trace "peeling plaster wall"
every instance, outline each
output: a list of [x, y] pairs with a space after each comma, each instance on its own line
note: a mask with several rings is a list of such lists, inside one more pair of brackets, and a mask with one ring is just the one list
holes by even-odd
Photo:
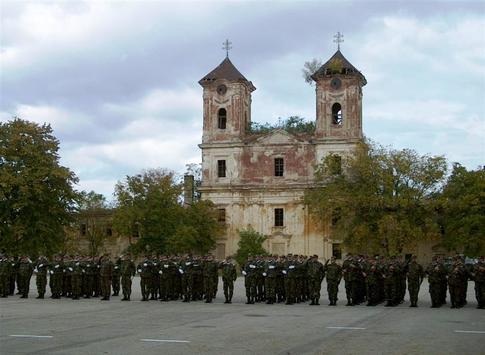
[[[264, 246], [270, 253], [285, 254], [290, 253], [315, 254], [328, 259], [332, 254], [332, 242], [328, 226], [320, 225], [310, 217], [303, 203], [304, 191], [314, 185], [315, 166], [328, 154], [333, 153], [343, 155], [348, 154], [362, 137], [362, 97], [361, 84], [357, 78], [343, 76], [341, 88], [333, 90], [330, 85], [331, 78], [324, 78], [317, 83], [316, 92], [317, 120], [315, 134], [304, 137], [278, 129], [265, 134], [248, 135], [246, 129], [251, 121], [251, 93], [254, 88], [251, 84], [239, 81], [233, 82], [221, 79], [209, 84], [204, 84], [204, 122], [202, 142], [202, 185], [200, 189], [203, 199], [212, 200], [218, 207], [226, 209], [226, 233], [217, 243], [217, 254], [233, 255], [238, 250], [239, 230], [251, 227], [269, 237]], [[336, 101], [342, 105], [344, 118], [342, 126], [332, 125], [331, 107]], [[284, 227], [274, 227], [274, 208], [284, 208]], [[221, 107], [227, 110], [227, 129], [218, 129], [218, 111]], [[275, 158], [284, 158], [284, 176], [275, 176]], [[226, 177], [218, 177], [218, 160], [226, 160]], [[227, 93], [219, 94], [216, 88], [222, 84], [227, 85]]]
[[[266, 250], [272, 253], [282, 253], [313, 254], [324, 255], [324, 236], [312, 222], [302, 201], [304, 190], [298, 189], [290, 189], [286, 190], [271, 190], [223, 191], [219, 190], [203, 193], [204, 198], [211, 200], [220, 208], [226, 208], [226, 234], [217, 242], [225, 244], [225, 255], [232, 255], [238, 250], [239, 231], [251, 227], [258, 232], [268, 236], [264, 246]], [[284, 227], [274, 227], [274, 208], [284, 208]]]

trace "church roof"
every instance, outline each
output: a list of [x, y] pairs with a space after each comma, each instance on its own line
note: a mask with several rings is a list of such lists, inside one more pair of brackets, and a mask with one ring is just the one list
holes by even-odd
[[341, 52], [340, 50], [337, 50], [334, 55], [315, 72], [311, 77], [315, 81], [319, 78], [327, 75], [338, 74], [356, 74], [361, 77], [364, 86], [367, 82], [363, 74], [348, 61]]
[[220, 79], [225, 79], [231, 81], [236, 81], [249, 82], [238, 70], [233, 64], [227, 56], [217, 67], [199, 81], [199, 84], [202, 85], [207, 82], [211, 82]]

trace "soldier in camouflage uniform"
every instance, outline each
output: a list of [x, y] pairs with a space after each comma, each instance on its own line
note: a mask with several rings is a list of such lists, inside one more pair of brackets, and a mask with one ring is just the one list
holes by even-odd
[[255, 261], [252, 256], [249, 256], [247, 261], [243, 268], [242, 273], [245, 277], [245, 284], [247, 301], [246, 304], [254, 304], [256, 295], [256, 278], [257, 266], [255, 265]]
[[120, 265], [121, 283], [123, 296], [122, 301], [130, 301], [132, 285], [132, 277], [135, 276], [136, 270], [135, 264], [128, 255], [123, 255]]
[[28, 257], [24, 255], [20, 259], [18, 271], [18, 287], [21, 294], [21, 298], [28, 298], [28, 296], [30, 285], [30, 280], [34, 269], [32, 261]]
[[150, 289], [149, 289], [152, 276], [151, 266], [151, 262], [149, 258], [149, 256], [146, 256], [144, 260], [137, 266], [137, 271], [140, 276], [140, 285], [142, 297], [142, 301], [148, 301], [150, 296]]
[[448, 281], [450, 297], [451, 304], [451, 308], [460, 308], [464, 306], [467, 300], [464, 297], [464, 283], [468, 281], [468, 276], [465, 267], [459, 258], [456, 258], [448, 275]]
[[424, 278], [424, 270], [422, 266], [417, 262], [417, 256], [412, 256], [411, 260], [407, 267], [407, 278], [408, 288], [410, 299], [410, 307], [417, 307], [418, 297], [420, 286]]
[[276, 281], [278, 276], [279, 270], [277, 264], [276, 257], [269, 257], [265, 265], [265, 269], [264, 270], [263, 275], [265, 282], [266, 300], [266, 304], [272, 304], [276, 302]]
[[37, 261], [35, 266], [34, 271], [36, 275], [36, 283], [38, 294], [37, 299], [43, 299], [46, 291], [47, 281], [47, 277], [49, 265], [47, 258], [43, 256], [40, 256]]
[[225, 298], [225, 303], [229, 303], [228, 304], [232, 303], [232, 299], [234, 290], [234, 282], [237, 278], [237, 274], [236, 269], [231, 257], [227, 257], [219, 266], [222, 270], [223, 291]]
[[263, 276], [263, 274], [265, 266], [265, 262], [262, 257], [263, 256], [256, 256], [254, 263], [256, 267], [256, 271], [254, 275], [255, 281], [255, 287], [256, 291], [255, 302], [261, 302], [265, 301], [266, 297], [265, 292], [264, 286], [265, 288], [265, 280]]
[[485, 309], [485, 259], [482, 255], [474, 266], [472, 272], [471, 276], [474, 281], [475, 285], [475, 293], [478, 305], [477, 306], [478, 309]]
[[364, 272], [366, 282], [367, 292], [367, 306], [376, 306], [381, 300], [381, 291], [380, 289], [382, 284], [381, 281], [383, 277], [381, 270], [377, 264], [377, 260], [371, 259], [367, 268]]
[[342, 267], [342, 272], [345, 284], [346, 295], [347, 299], [347, 306], [350, 306], [352, 303], [352, 289], [351, 274], [351, 270], [350, 265], [351, 265], [353, 261], [353, 257], [351, 253], [349, 253], [343, 262]]
[[336, 262], [336, 258], [332, 256], [329, 263], [325, 265], [325, 269], [327, 280], [327, 290], [329, 298], [329, 306], [335, 306], [338, 299], [338, 290], [339, 286], [342, 276], [342, 267]]
[[51, 291], [51, 298], [55, 299], [59, 299], [62, 294], [62, 286], [64, 270], [64, 265], [62, 257], [58, 255], [56, 255], [53, 262], [50, 266], [49, 274], [50, 274], [49, 284]]
[[12, 257], [9, 259], [11, 263], [9, 279], [9, 295], [14, 295], [15, 291], [16, 283], [17, 285], [17, 294], [21, 294], [20, 290], [18, 288], [18, 276], [19, 260], [19, 256], [14, 256], [16, 257]]
[[69, 268], [70, 274], [72, 294], [72, 299], [75, 300], [79, 300], [82, 294], [82, 286], [83, 266], [79, 256], [76, 256], [71, 265]]
[[0, 255], [0, 297], [4, 298], [8, 297], [9, 293], [11, 266], [11, 262], [8, 257], [4, 255]]
[[282, 273], [284, 265], [286, 264], [286, 256], [281, 256], [277, 259], [276, 266], [277, 271], [276, 284], [276, 288], [277, 302], [279, 303], [283, 302], [286, 298], [285, 291], [285, 283], [284, 285], [285, 279], [284, 274]]
[[314, 254], [309, 260], [307, 264], [307, 274], [306, 274], [308, 281], [310, 297], [311, 302], [310, 305], [319, 305], [320, 293], [321, 288], [321, 284], [325, 276], [325, 269], [323, 265], [318, 260], [318, 256]]
[[170, 267], [170, 262], [166, 256], [162, 256], [160, 259], [159, 268], [159, 283], [160, 301], [169, 301], [171, 297], [170, 296], [173, 287], [172, 284], [172, 277]]
[[191, 302], [193, 295], [193, 261], [191, 257], [187, 256], [185, 260], [181, 260], [179, 267], [179, 272], [181, 276], [181, 286], [183, 298], [183, 302]]
[[70, 297], [71, 295], [72, 288], [71, 287], [71, 276], [69, 268], [70, 268], [72, 263], [72, 259], [71, 256], [68, 256], [64, 257], [64, 269], [62, 285], [62, 296], [65, 297]]
[[429, 287], [429, 291], [431, 298], [432, 308], [436, 308], [441, 307], [443, 301], [442, 296], [442, 284], [441, 286], [442, 275], [445, 271], [443, 266], [440, 261], [438, 257], [434, 257], [431, 263], [426, 270], [428, 277]]
[[149, 286], [150, 300], [156, 300], [158, 299], [159, 289], [159, 260], [156, 255], [152, 255], [150, 259], [151, 272], [151, 276]]
[[289, 254], [287, 258], [286, 263], [282, 272], [285, 277], [285, 288], [286, 300], [285, 304], [290, 305], [294, 304], [296, 301], [296, 292], [295, 288], [296, 274], [296, 261], [294, 255]]
[[204, 292], [206, 300], [206, 303], [211, 303], [216, 289], [217, 288], [214, 282], [214, 275], [218, 275], [218, 264], [214, 259], [212, 255], [208, 255], [203, 267], [204, 288]]
[[102, 300], [106, 301], [110, 299], [111, 289], [111, 285], [113, 269], [113, 264], [110, 259], [108, 254], [105, 254], [100, 261], [100, 272], [101, 290]]
[[385, 268], [383, 273], [384, 277], [385, 298], [387, 302], [385, 306], [388, 307], [393, 307], [399, 305], [399, 289], [401, 280], [400, 279], [400, 274], [401, 270], [396, 258], [393, 257], [389, 262]]
[[88, 299], [92, 297], [94, 292], [94, 287], [95, 275], [97, 267], [92, 257], [85, 257], [83, 264], [83, 280], [82, 278], [83, 287], [82, 285], [83, 290], [84, 298]]
[[122, 256], [118, 257], [115, 263], [114, 264], [112, 278], [112, 286], [113, 292], [112, 296], [118, 296], [120, 291], [120, 287], [121, 267], [121, 262]]

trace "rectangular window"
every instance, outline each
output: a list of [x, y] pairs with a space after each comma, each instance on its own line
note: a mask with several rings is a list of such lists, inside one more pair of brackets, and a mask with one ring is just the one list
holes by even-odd
[[222, 209], [218, 209], [218, 222], [223, 223], [227, 222], [226, 221], [226, 211], [223, 207]]
[[221, 108], [218, 112], [218, 128], [221, 129], [226, 129], [227, 114], [225, 109], [223, 108]]
[[112, 229], [111, 227], [107, 227], [106, 230], [106, 236], [112, 236]]
[[341, 243], [333, 243], [332, 246], [332, 256], [336, 258], [338, 260], [342, 259]]
[[274, 225], [277, 226], [284, 226], [284, 212], [282, 208], [277, 208], [275, 209], [274, 210]]
[[226, 177], [226, 161], [224, 160], [218, 160], [218, 167], [217, 165], [218, 173], [218, 177]]
[[84, 223], [83, 222], [80, 226], [80, 233], [83, 237], [84, 236], [87, 234], [87, 225]]
[[283, 176], [284, 172], [284, 162], [283, 158], [275, 158], [274, 160], [275, 176]]

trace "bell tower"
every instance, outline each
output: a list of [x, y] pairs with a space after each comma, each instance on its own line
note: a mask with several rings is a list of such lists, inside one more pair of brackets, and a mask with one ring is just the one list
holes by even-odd
[[312, 75], [312, 79], [316, 82], [316, 129], [315, 133], [318, 138], [343, 139], [358, 140], [363, 137], [362, 124], [362, 88], [367, 82], [363, 74], [354, 67], [343, 55], [340, 50], [340, 44], [343, 36], [339, 33], [337, 33], [335, 42], [339, 45], [336, 53]]
[[241, 141], [251, 123], [251, 93], [256, 89], [253, 84], [244, 77], [237, 69], [230, 60], [228, 54], [230, 47], [230, 42], [226, 41], [223, 48], [226, 50], [226, 58], [213, 70], [198, 82], [203, 88], [203, 132], [202, 143]]

